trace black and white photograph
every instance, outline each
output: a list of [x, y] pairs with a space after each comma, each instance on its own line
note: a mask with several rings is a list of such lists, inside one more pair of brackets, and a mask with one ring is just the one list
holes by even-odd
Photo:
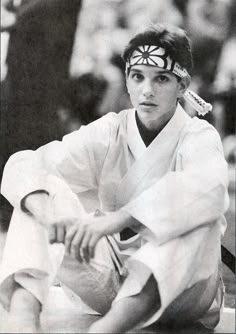
[[0, 333], [99, 333], [200, 334], [235, 333], [236, 278], [235, 271], [236, 109], [236, 0], [1, 0], [1, 91], [0, 138]]

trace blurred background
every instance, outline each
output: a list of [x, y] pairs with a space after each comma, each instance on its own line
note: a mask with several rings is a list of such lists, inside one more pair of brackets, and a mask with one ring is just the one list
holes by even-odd
[[[230, 183], [229, 181], [230, 205], [227, 215], [228, 227], [223, 243], [235, 256], [235, 175], [236, 153], [235, 121], [236, 79], [236, 0], [230, 0], [69, 0], [1, 0], [1, 114], [0, 161], [1, 175], [5, 164], [11, 154], [24, 149], [35, 149], [51, 140], [60, 139], [65, 134], [71, 132], [111, 111], [117, 113], [130, 105], [125, 86], [124, 67], [120, 56], [130, 37], [146, 26], [155, 23], [166, 22], [184, 28], [191, 39], [195, 69], [192, 78], [191, 88], [209, 102], [213, 103], [213, 112], [205, 117], [219, 132], [222, 139], [226, 158], [229, 164]], [[226, 284], [226, 306], [235, 307], [235, 278], [228, 268], [224, 266], [224, 277]], [[1, 196], [0, 227], [3, 235], [7, 231], [12, 210], [9, 203]], [[186, 109], [190, 115], [194, 115], [194, 110]], [[0, 240], [2, 248], [4, 241], [3, 236]]]

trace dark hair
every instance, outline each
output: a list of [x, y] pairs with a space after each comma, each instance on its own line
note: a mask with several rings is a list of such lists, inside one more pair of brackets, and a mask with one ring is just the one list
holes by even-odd
[[164, 48], [172, 59], [179, 63], [182, 67], [186, 68], [190, 75], [193, 68], [192, 51], [191, 53], [190, 41], [186, 33], [183, 29], [179, 28], [169, 25], [156, 24], [145, 30], [145, 31], [134, 36], [126, 47], [122, 56], [122, 57], [125, 62], [129, 59], [133, 52], [138, 46], [145, 45], [154, 45], [159, 46]]

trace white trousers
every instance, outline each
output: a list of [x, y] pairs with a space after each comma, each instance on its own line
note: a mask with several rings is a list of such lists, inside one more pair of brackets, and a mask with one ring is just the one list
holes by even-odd
[[[113, 260], [112, 251], [106, 238], [101, 239], [96, 249], [94, 259], [88, 264], [81, 264], [70, 256], [63, 254], [63, 246], [59, 253], [55, 253], [55, 247], [49, 244], [46, 229], [35, 222], [33, 217], [15, 209], [13, 215], [7, 237], [0, 274], [0, 301], [6, 309], [9, 307], [11, 298], [16, 282], [24, 287], [33, 294], [43, 304], [46, 300], [49, 288], [53, 283], [57, 275], [63, 286], [67, 287], [72, 294], [77, 295], [90, 307], [103, 315], [117, 299], [129, 297], [142, 291], [142, 284], [138, 286], [139, 277], [146, 271], [146, 282], [152, 273], [156, 279], [158, 287], [167, 294], [178, 281], [185, 279], [186, 273], [190, 272], [191, 276], [195, 278], [195, 283], [189, 284], [167, 305], [162, 304], [160, 310], [156, 310], [151, 320], [141, 324], [142, 327], [157, 320], [164, 324], [180, 322], [184, 323], [200, 321], [208, 327], [214, 327], [219, 320], [219, 311], [222, 301], [222, 288], [219, 289], [220, 279], [218, 268], [205, 278], [200, 276], [198, 272], [191, 272], [196, 259], [196, 254], [191, 255], [182, 273], [178, 268], [182, 265], [171, 260], [178, 258], [178, 253], [183, 256], [181, 249], [175, 247], [181, 241], [177, 240], [160, 247], [150, 244], [145, 244], [143, 254], [146, 259], [145, 249], [149, 255], [148, 260], [141, 263], [136, 260], [126, 263], [128, 276], [121, 276]], [[155, 262], [155, 258], [166, 264], [162, 272], [155, 269], [152, 271], [148, 263]], [[193, 231], [189, 236], [182, 237], [183, 241], [192, 237], [198, 247], [203, 240], [197, 237], [197, 231]], [[208, 233], [212, 234], [210, 225]], [[162, 277], [166, 277], [166, 286], [165, 281]], [[163, 291], [159, 291], [162, 297]], [[154, 257], [151, 262], [150, 257]]]

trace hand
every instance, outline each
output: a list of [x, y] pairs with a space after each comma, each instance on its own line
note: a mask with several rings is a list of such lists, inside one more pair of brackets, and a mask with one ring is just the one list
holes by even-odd
[[107, 215], [98, 217], [91, 217], [84, 219], [78, 223], [72, 224], [72, 226], [68, 228], [66, 235], [65, 244], [65, 249], [68, 254], [70, 254], [80, 262], [84, 260], [88, 262], [90, 258], [94, 257], [95, 248], [99, 240], [104, 236], [113, 234], [119, 232], [128, 226], [134, 225], [136, 221], [127, 213], [120, 210], [114, 213], [108, 213]]
[[65, 243], [65, 249], [66, 253], [70, 254], [80, 262], [84, 261], [89, 262], [89, 259], [94, 257], [94, 253], [96, 245], [102, 237], [111, 233], [109, 230], [109, 221], [106, 216], [106, 218], [101, 219], [93, 217], [89, 217], [91, 218], [85, 219], [81, 222], [73, 224], [68, 230], [66, 234]]
[[66, 239], [66, 235], [67, 231], [69, 231], [72, 226], [78, 226], [78, 218], [76, 217], [72, 217], [64, 216], [66, 217], [61, 216], [50, 222], [46, 227], [48, 231], [49, 242], [52, 243], [64, 243], [65, 245]]
[[49, 240], [50, 243], [65, 243], [65, 235], [69, 227], [74, 224], [78, 224], [79, 220], [88, 215], [84, 210], [77, 197], [73, 194], [64, 193], [62, 194], [60, 193], [52, 197], [51, 197], [46, 193], [39, 192], [35, 192], [28, 195], [25, 200], [25, 207], [40, 225], [44, 226], [48, 230]]

